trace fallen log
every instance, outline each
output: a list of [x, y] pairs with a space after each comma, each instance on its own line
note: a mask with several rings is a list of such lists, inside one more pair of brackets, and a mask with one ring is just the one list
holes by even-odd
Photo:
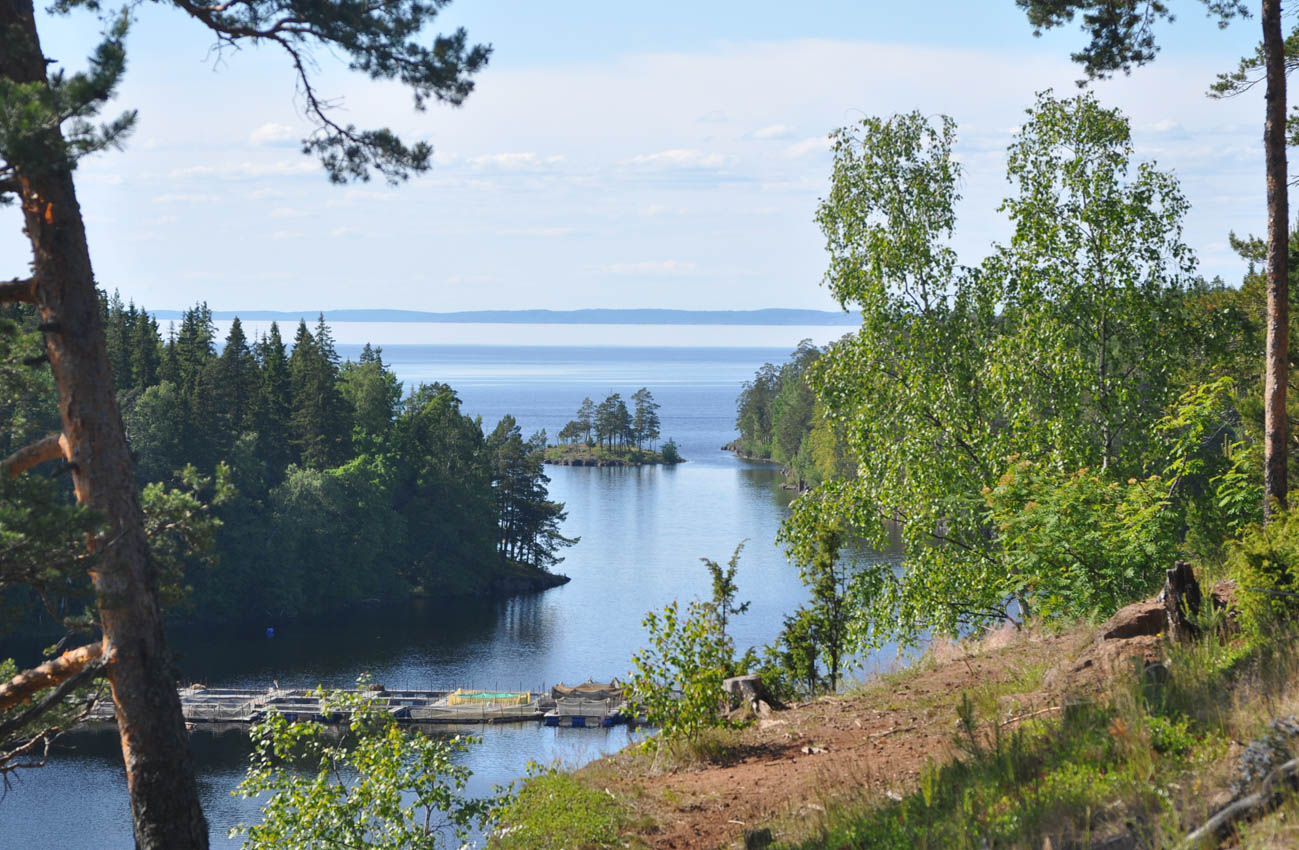
[[1285, 784], [1293, 783], [1299, 771], [1299, 758], [1284, 763], [1273, 770], [1263, 779], [1259, 790], [1233, 802], [1216, 813], [1203, 825], [1188, 835], [1180, 846], [1186, 850], [1194, 850], [1207, 841], [1219, 841], [1230, 835], [1238, 822], [1259, 817], [1277, 806], [1284, 799]]

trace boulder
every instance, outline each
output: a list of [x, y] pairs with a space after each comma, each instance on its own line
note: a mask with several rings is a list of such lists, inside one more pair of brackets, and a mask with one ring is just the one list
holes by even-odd
[[1106, 640], [1127, 639], [1142, 636], [1154, 636], [1164, 632], [1167, 626], [1166, 610], [1162, 601], [1149, 601], [1130, 604], [1116, 612], [1101, 628], [1102, 639]]

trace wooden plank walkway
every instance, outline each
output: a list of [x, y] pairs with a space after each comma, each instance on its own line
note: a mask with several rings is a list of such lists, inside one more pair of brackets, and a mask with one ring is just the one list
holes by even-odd
[[[435, 690], [367, 690], [367, 693], [399, 722], [409, 724], [454, 724], [544, 722], [556, 726], [555, 716], [562, 717], [564, 726], [606, 726], [625, 721], [623, 700], [582, 700], [580, 710], [567, 699], [557, 701], [548, 693], [521, 693], [516, 700], [467, 698], [457, 691]], [[314, 690], [272, 687], [262, 690], [238, 688], [212, 688], [194, 685], [178, 689], [184, 716], [188, 724], [252, 724], [273, 713], [280, 714], [291, 720], [310, 720], [330, 723], [345, 720], [344, 716], [324, 712]], [[105, 700], [96, 707], [89, 720], [107, 722], [115, 720], [111, 701]]]

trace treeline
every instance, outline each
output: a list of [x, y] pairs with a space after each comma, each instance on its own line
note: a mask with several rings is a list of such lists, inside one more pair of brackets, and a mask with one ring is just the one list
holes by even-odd
[[612, 393], [597, 406], [589, 396], [583, 399], [575, 419], [568, 422], [558, 434], [561, 444], [574, 444], [584, 442], [593, 447], [642, 449], [647, 445], [651, 446], [660, 438], [661, 423], [658, 411], [661, 407], [654, 399], [648, 388], [642, 387], [632, 395], [633, 409], [629, 409], [619, 393]]
[[779, 365], [767, 363], [758, 369], [753, 379], [745, 383], [737, 400], [736, 428], [740, 435], [729, 447], [742, 456], [773, 461], [783, 465], [787, 478], [801, 490], [835, 477], [851, 477], [853, 469], [845, 448], [841, 430], [827, 414], [808, 381], [810, 370], [824, 352], [808, 340], [803, 340], [786, 363]]
[[265, 614], [282, 615], [325, 611], [356, 600], [400, 598], [415, 593], [483, 593], [509, 575], [552, 566], [568, 541], [558, 532], [564, 506], [549, 500], [541, 455], [545, 435], [525, 439], [512, 416], [485, 435], [480, 420], [464, 414], [454, 390], [442, 383], [422, 384], [407, 393], [376, 347], [365, 346], [356, 362], [341, 360], [323, 317], [313, 328], [300, 321], [289, 346], [274, 322], [257, 340], [249, 340], [239, 319], [234, 319], [219, 351], [211, 312], [204, 304], [187, 311], [162, 339], [155, 317], [115, 296], [103, 302], [109, 349], [119, 402], [141, 485], [176, 481], [188, 466], [207, 478], [220, 524], [211, 561], [186, 563], [171, 589], [187, 615], [208, 619]]

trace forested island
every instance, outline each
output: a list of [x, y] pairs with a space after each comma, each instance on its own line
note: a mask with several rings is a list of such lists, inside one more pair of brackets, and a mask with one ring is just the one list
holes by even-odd
[[611, 393], [597, 406], [590, 397], [584, 398], [575, 415], [559, 432], [559, 443], [545, 448], [545, 462], [557, 465], [602, 467], [615, 466], [674, 465], [685, 461], [672, 438], [656, 448], [661, 428], [659, 405], [648, 388], [642, 387], [631, 396], [633, 408], [629, 408], [619, 393]]
[[[540, 438], [525, 438], [513, 417], [506, 416], [488, 433], [480, 420], [462, 413], [456, 392], [444, 383], [421, 384], [406, 391], [383, 359], [382, 349], [365, 345], [357, 361], [342, 361], [324, 319], [311, 328], [301, 321], [287, 343], [275, 323], [258, 339], [250, 340], [236, 317], [219, 351], [211, 311], [200, 303], [162, 336], [156, 318], [115, 295], [102, 303], [116, 392], [146, 502], [184, 494], [196, 515], [186, 538], [173, 541], [176, 557], [163, 572], [170, 618], [208, 622], [318, 614], [364, 600], [390, 601], [425, 595], [484, 595], [539, 590], [568, 580], [549, 571], [570, 541], [559, 532], [565, 507], [549, 499]], [[57, 428], [57, 413], [46, 381], [31, 380], [25, 390], [5, 400], [8, 417], [29, 426], [5, 435], [5, 454], [22, 445], [26, 432]], [[5, 314], [15, 325], [15, 347], [36, 346], [34, 311], [10, 306]], [[29, 591], [11, 588], [6, 601], [32, 616], [40, 610]], [[73, 610], [85, 601], [75, 594], [47, 599], [56, 610]]]

